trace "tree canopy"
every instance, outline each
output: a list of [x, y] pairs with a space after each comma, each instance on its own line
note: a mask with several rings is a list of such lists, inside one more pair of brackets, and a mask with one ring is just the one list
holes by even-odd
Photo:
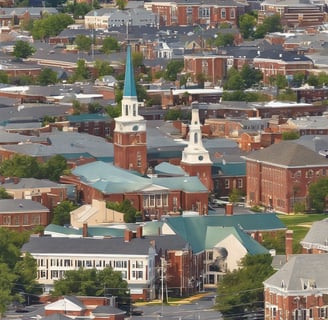
[[114, 37], [108, 36], [110, 37], [106, 37], [103, 41], [101, 51], [107, 54], [113, 51], [115, 51], [119, 49], [120, 47], [118, 41]]
[[78, 50], [82, 51], [86, 51], [86, 52], [90, 51], [92, 44], [92, 38], [88, 36], [81, 34], [80, 34], [76, 36], [74, 42], [77, 46]]
[[24, 243], [28, 241], [29, 237], [29, 233], [25, 232], [18, 233], [4, 228], [0, 228], [0, 308], [0, 318], [3, 316], [9, 304], [14, 301], [20, 302], [23, 298], [19, 292], [30, 293], [41, 293], [36, 280], [36, 262], [29, 254], [22, 256], [20, 249]]
[[120, 271], [115, 271], [111, 268], [108, 267], [102, 270], [92, 269], [85, 269], [81, 268], [78, 270], [70, 270], [65, 272], [63, 279], [55, 281], [52, 293], [53, 297], [58, 297], [64, 295], [93, 296], [106, 296], [110, 295], [117, 296], [129, 296], [127, 282], [122, 279], [122, 275]]
[[226, 318], [243, 319], [244, 314], [250, 311], [256, 310], [264, 307], [263, 286], [263, 281], [273, 274], [274, 271], [271, 265], [272, 259], [271, 255], [267, 254], [262, 255], [247, 255], [242, 259], [240, 269], [228, 273], [224, 276], [222, 281], [218, 284], [216, 304], [215, 306]]
[[51, 222], [53, 224], [60, 225], [62, 226], [70, 224], [70, 212], [76, 209], [78, 206], [73, 203], [74, 202], [68, 201], [62, 201], [58, 206], [54, 208], [53, 213], [53, 218]]
[[128, 223], [132, 223], [136, 222], [136, 218], [137, 210], [134, 208], [129, 200], [125, 200], [122, 202], [108, 202], [106, 203], [106, 207], [110, 209], [116, 210], [116, 211], [124, 213], [124, 222]]
[[326, 208], [326, 201], [328, 194], [328, 180], [327, 178], [323, 178], [315, 182], [310, 184], [309, 188], [309, 192], [311, 208], [315, 209], [318, 212], [323, 212]]
[[32, 27], [30, 31], [34, 39], [39, 39], [43, 40], [51, 36], [55, 36], [65, 29], [69, 25], [74, 23], [74, 19], [70, 15], [61, 13], [54, 15], [43, 15], [42, 19], [34, 20]]
[[56, 155], [52, 157], [44, 163], [39, 163], [35, 157], [27, 156], [28, 155], [15, 154], [12, 159], [6, 160], [2, 162], [0, 169], [0, 174], [6, 177], [34, 178], [38, 178], [49, 179], [53, 181], [58, 181], [60, 176], [67, 168], [67, 163], [64, 157], [60, 155]]
[[58, 80], [57, 73], [53, 70], [51, 68], [47, 68], [47, 67], [42, 69], [38, 77], [37, 76], [37, 81], [40, 85], [45, 86], [46, 86], [50, 84], [54, 84], [58, 82]]
[[219, 32], [217, 35], [217, 36], [214, 41], [214, 45], [218, 47], [223, 46], [232, 46], [234, 43], [234, 35], [231, 33], [223, 33]]
[[24, 59], [30, 56], [35, 52], [35, 48], [28, 42], [21, 40], [17, 40], [14, 46], [13, 55], [18, 59]]
[[171, 60], [167, 65], [164, 75], [164, 77], [166, 80], [173, 81], [177, 80], [177, 76], [183, 69], [184, 65], [184, 61], [182, 60]]

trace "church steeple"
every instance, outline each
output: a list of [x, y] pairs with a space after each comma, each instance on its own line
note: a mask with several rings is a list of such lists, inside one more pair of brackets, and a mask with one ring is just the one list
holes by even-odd
[[185, 147], [182, 153], [182, 157], [181, 166], [189, 175], [193, 176], [197, 175], [206, 187], [211, 191], [213, 187], [213, 183], [211, 173], [212, 162], [210, 159], [209, 153], [204, 147], [202, 142], [202, 138], [201, 127], [199, 117], [199, 111], [197, 106], [193, 104], [192, 109], [192, 115], [191, 122], [189, 128], [189, 139], [187, 147]]
[[146, 134], [146, 122], [143, 117], [139, 115], [137, 94], [132, 61], [131, 48], [129, 45], [127, 49], [124, 86], [121, 111], [121, 116], [115, 119], [114, 142], [114, 164], [119, 167], [125, 169], [138, 171], [143, 174], [147, 171], [147, 157]]
[[124, 89], [123, 96], [128, 97], [137, 97], [135, 80], [132, 59], [131, 51], [131, 47], [130, 44], [127, 48], [127, 53], [125, 70], [125, 74]]

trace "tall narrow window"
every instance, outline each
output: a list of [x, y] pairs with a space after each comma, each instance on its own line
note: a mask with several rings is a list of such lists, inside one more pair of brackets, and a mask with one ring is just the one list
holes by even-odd
[[194, 143], [197, 144], [198, 144], [198, 133], [195, 133], [194, 136]]
[[128, 105], [125, 105], [125, 114], [127, 117], [128, 113]]
[[141, 167], [142, 163], [142, 159], [141, 154], [140, 152], [137, 152], [137, 167]]

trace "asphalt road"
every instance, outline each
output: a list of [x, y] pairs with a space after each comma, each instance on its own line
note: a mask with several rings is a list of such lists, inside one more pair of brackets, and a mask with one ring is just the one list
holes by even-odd
[[150, 305], [139, 306], [135, 309], [144, 311], [142, 316], [131, 316], [130, 319], [137, 320], [145, 319], [146, 320], [218, 320], [222, 318], [219, 312], [213, 310], [214, 300], [214, 293], [208, 293], [207, 295], [191, 302], [192, 303], [186, 303], [182, 301], [177, 303], [173, 305], [160, 305], [162, 304]]

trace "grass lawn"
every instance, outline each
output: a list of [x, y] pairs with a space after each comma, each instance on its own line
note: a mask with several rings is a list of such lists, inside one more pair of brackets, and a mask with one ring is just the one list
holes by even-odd
[[300, 241], [302, 241], [310, 228], [313, 222], [322, 220], [328, 217], [328, 214], [297, 214], [295, 215], [277, 215], [280, 219], [286, 226], [289, 230], [293, 230], [293, 251], [296, 253], [300, 253], [301, 251]]

